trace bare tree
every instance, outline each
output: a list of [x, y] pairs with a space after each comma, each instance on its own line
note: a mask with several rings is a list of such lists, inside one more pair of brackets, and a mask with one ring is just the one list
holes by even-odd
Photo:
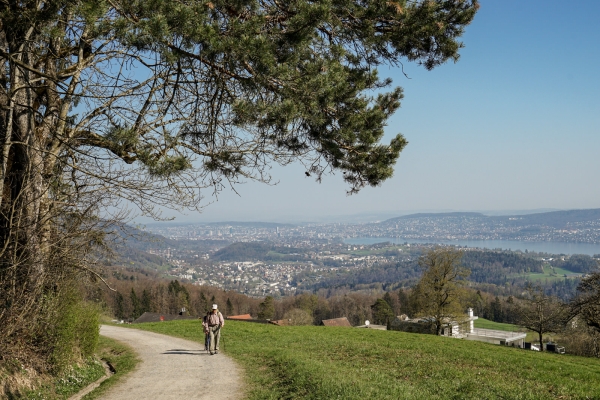
[[537, 333], [539, 338], [540, 346], [540, 351], [543, 351], [543, 335], [547, 333], [555, 333], [561, 331], [564, 327], [568, 319], [568, 314], [567, 309], [564, 305], [558, 298], [546, 295], [541, 287], [534, 287], [530, 285], [527, 289], [527, 296], [516, 309], [518, 317], [518, 324], [523, 327]]
[[313, 316], [304, 310], [295, 308], [288, 311], [284, 314], [283, 319], [287, 321], [289, 325], [297, 326], [304, 325], [311, 325], [313, 322]]
[[431, 318], [436, 334], [440, 334], [445, 323], [452, 321], [460, 321], [466, 314], [463, 305], [465, 279], [471, 271], [461, 265], [462, 252], [450, 247], [433, 249], [419, 258], [419, 265], [426, 270], [421, 279], [411, 293], [411, 298], [418, 315]]

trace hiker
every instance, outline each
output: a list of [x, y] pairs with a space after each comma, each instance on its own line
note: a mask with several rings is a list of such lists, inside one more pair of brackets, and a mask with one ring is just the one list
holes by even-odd
[[224, 326], [224, 319], [222, 315], [218, 310], [218, 305], [213, 303], [212, 310], [207, 317], [207, 321], [208, 329], [210, 337], [209, 350], [211, 355], [218, 354], [219, 349], [220, 333], [221, 328]]
[[204, 317], [202, 318], [203, 322], [202, 323], [203, 331], [205, 335], [205, 342], [204, 340], [205, 346], [205, 351], [209, 351], [209, 340], [210, 338], [209, 333], [208, 318], [212, 311], [208, 311]]

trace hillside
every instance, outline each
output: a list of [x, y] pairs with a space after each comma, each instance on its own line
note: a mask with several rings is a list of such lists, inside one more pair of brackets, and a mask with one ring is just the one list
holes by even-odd
[[531, 225], [540, 225], [558, 228], [562, 228], [582, 222], [595, 221], [600, 220], [600, 209], [586, 209], [584, 210], [578, 210], [558, 211], [523, 215], [503, 217], [491, 217], [503, 222], [512, 221], [516, 224]]
[[276, 246], [271, 243], [265, 242], [236, 242], [215, 252], [211, 259], [218, 261], [294, 261], [306, 258], [306, 249], [291, 248], [291, 247]]
[[487, 218], [484, 214], [473, 212], [450, 212], [446, 213], [421, 213], [411, 214], [403, 216], [392, 218], [385, 221], [383, 223], [391, 222], [395, 222], [399, 220], [415, 219], [424, 218], [433, 218], [456, 217], [466, 217]]
[[[248, 399], [456, 399], [569, 399], [600, 398], [600, 360], [573, 356], [542, 353], [464, 340], [399, 332], [344, 328], [310, 327], [285, 327], [228, 321], [223, 329], [223, 351], [244, 366], [250, 389]], [[166, 323], [140, 324], [135, 327], [202, 342], [203, 336], [197, 321], [175, 321]]]
[[393, 218], [383, 221], [382, 224], [396, 223], [405, 220], [423, 219], [427, 218], [442, 219], [459, 219], [464, 218], [479, 219], [483, 222], [491, 222], [499, 224], [524, 225], [535, 225], [548, 226], [556, 228], [562, 228], [574, 223], [593, 221], [600, 219], [600, 209], [585, 209], [583, 210], [556, 211], [519, 215], [497, 216], [487, 216], [481, 213], [471, 212], [428, 213], [420, 213], [407, 215]]
[[[471, 287], [507, 296], [519, 294], [529, 281], [543, 285], [547, 291], [566, 300], [574, 296], [580, 273], [588, 273], [596, 269], [597, 261], [588, 256], [576, 255], [565, 261], [557, 259], [547, 264], [532, 255], [508, 251], [480, 250], [482, 251], [465, 251], [460, 263], [470, 270], [469, 281]], [[418, 255], [378, 261], [367, 267], [342, 271], [337, 270], [330, 273], [323, 273], [323, 277], [320, 281], [299, 285], [305, 290], [313, 290], [344, 287], [352, 289], [365, 285], [372, 287], [379, 285], [387, 290], [403, 287], [412, 287], [422, 275], [422, 270], [418, 265]], [[307, 274], [295, 278], [298, 282]], [[569, 279], [565, 279], [565, 274], [569, 274]]]
[[510, 240], [540, 242], [557, 242], [600, 243], [600, 209], [557, 211], [522, 215], [502, 216], [487, 216], [480, 213], [463, 212], [415, 214], [398, 217], [367, 226], [365, 231], [372, 236], [405, 238], [408, 242], [412, 239], [427, 240]]

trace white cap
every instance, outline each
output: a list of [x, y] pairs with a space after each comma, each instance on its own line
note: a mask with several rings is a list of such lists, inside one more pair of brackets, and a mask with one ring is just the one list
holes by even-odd
[[213, 310], [219, 309], [218, 308], [217, 304], [213, 304], [212, 307]]

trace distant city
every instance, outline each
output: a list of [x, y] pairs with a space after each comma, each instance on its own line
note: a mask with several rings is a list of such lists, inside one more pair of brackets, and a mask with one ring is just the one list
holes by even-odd
[[226, 238], [243, 241], [259, 240], [284, 241], [294, 240], [299, 237], [311, 239], [383, 238], [401, 238], [408, 241], [415, 240], [447, 241], [452, 240], [516, 240], [534, 242], [590, 243], [600, 244], [600, 209], [562, 212], [564, 211], [514, 216], [487, 216], [476, 213], [415, 214], [391, 219], [382, 222], [358, 224], [331, 223], [290, 224], [238, 222], [228, 222], [204, 224], [160, 225], [152, 225], [146, 230], [173, 239], [205, 239]]
[[[298, 290], [314, 288], [320, 281], [341, 274], [370, 267], [376, 264], [404, 262], [417, 259], [416, 247], [429, 247], [450, 241], [507, 241], [584, 244], [600, 251], [600, 209], [564, 211], [512, 216], [487, 216], [477, 213], [416, 214], [391, 219], [377, 223], [355, 224], [331, 223], [287, 224], [252, 222], [231, 222], [196, 224], [154, 224], [144, 230], [168, 239], [168, 243], [147, 244], [143, 250], [162, 258], [169, 263], [168, 276], [202, 285], [210, 285], [255, 296], [293, 294]], [[537, 255], [537, 261], [546, 262], [554, 259], [550, 253]], [[580, 274], [563, 274], [565, 278], [576, 278]], [[480, 251], [479, 249], [462, 246], [465, 250]], [[561, 254], [563, 259], [569, 255]]]

